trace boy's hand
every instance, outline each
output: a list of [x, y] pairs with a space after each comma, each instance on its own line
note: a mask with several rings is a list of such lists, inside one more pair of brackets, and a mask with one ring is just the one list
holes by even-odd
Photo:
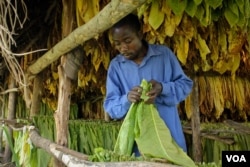
[[153, 104], [157, 96], [161, 94], [162, 90], [162, 86], [161, 83], [154, 80], [153, 80], [148, 81], [152, 84], [152, 88], [148, 93], [147, 91], [147, 96], [149, 96], [149, 98], [145, 103], [149, 104]]
[[139, 86], [135, 86], [137, 87], [131, 88], [133, 89], [129, 92], [127, 97], [128, 99], [131, 103], [135, 103], [141, 101], [141, 97], [140, 99], [142, 92], [142, 88]]

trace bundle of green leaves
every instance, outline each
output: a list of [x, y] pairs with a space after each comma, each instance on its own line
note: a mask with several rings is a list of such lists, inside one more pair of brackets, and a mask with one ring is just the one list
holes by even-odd
[[151, 88], [152, 86], [150, 83], [143, 79], [140, 86], [143, 88], [142, 97], [141, 95], [142, 101], [138, 103], [132, 103], [132, 104], [121, 126], [115, 146], [114, 151], [115, 153], [123, 155], [131, 155], [134, 143], [135, 141], [138, 146], [141, 155], [147, 159], [163, 159], [171, 163], [183, 166], [194, 167], [196, 166], [192, 159], [181, 149], [173, 139], [168, 128], [164, 122], [161, 118], [154, 104], [147, 104], [143, 101], [146, 101], [148, 97], [146, 94]]

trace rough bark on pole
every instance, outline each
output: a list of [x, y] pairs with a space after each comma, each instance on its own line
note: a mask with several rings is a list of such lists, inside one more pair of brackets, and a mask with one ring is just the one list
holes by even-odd
[[60, 56], [70, 51], [79, 45], [92, 38], [98, 35], [108, 29], [114, 24], [125, 16], [133, 11], [147, 1], [145, 0], [113, 0], [108, 4], [94, 17], [90, 21], [71, 32], [70, 34], [58, 43], [41, 57], [33, 64], [28, 67], [27, 72], [31, 75], [36, 75], [44, 69], [53, 62], [57, 60]]
[[120, 162], [94, 162], [88, 161], [88, 155], [83, 154], [54, 143], [51, 141], [40, 136], [37, 131], [33, 127], [29, 127], [30, 131], [30, 138], [32, 142], [35, 147], [43, 149], [51, 155], [56, 158], [68, 167], [126, 167], [130, 166], [137, 167], [178, 167], [178, 166], [170, 164], [153, 162], [141, 161]]
[[[68, 139], [68, 129], [69, 113], [70, 109], [71, 89], [71, 82], [69, 78], [67, 78], [67, 77], [63, 71], [64, 71], [62, 66], [59, 66], [58, 69], [59, 79], [59, 83], [58, 90], [59, 88], [58, 102], [57, 109], [54, 114], [56, 130], [56, 143], [63, 146], [67, 147], [68, 142], [67, 137]], [[54, 164], [55, 167], [62, 167], [63, 165], [55, 159]]]
[[[58, 105], [57, 109], [54, 116], [55, 116], [56, 134], [56, 140], [57, 144], [59, 144], [63, 146], [67, 146], [68, 144], [68, 140], [67, 142], [68, 136], [68, 125], [71, 100], [70, 102], [72, 82], [71, 78], [72, 79], [76, 79], [77, 75], [80, 65], [79, 66], [74, 63], [76, 61], [80, 59], [76, 59], [83, 55], [82, 49], [79, 47], [66, 55], [62, 57], [62, 61], [61, 66], [60, 64], [58, 68], [59, 80], [59, 88]], [[54, 166], [57, 167], [61, 167], [64, 165], [62, 164], [56, 160], [55, 161]], [[65, 72], [66, 69], [69, 72]]]
[[32, 98], [31, 108], [30, 112], [30, 116], [31, 118], [37, 115], [38, 114], [39, 114], [41, 104], [42, 94], [42, 88], [43, 88], [41, 75], [39, 73], [34, 79], [33, 93]]
[[[16, 108], [16, 103], [17, 93], [15, 92], [10, 92], [9, 94], [8, 103], [8, 107], [7, 120], [13, 120], [15, 118]], [[5, 150], [3, 160], [4, 163], [11, 162], [11, 150], [8, 144], [5, 146]], [[16, 87], [16, 82], [14, 78], [13, 78], [11, 74], [10, 76], [10, 80], [9, 89], [17, 88]], [[11, 128], [8, 128], [10, 136], [12, 137], [12, 132], [13, 132]]]
[[[74, 77], [77, 74], [78, 70], [73, 67], [73, 70], [71, 70], [70, 66], [65, 66], [65, 64], [69, 64], [69, 62], [73, 62], [75, 55], [70, 52], [69, 52], [61, 58], [61, 63], [58, 67], [59, 81], [58, 92], [58, 104], [57, 109], [54, 116], [55, 120], [56, 130], [56, 143], [63, 146], [67, 147], [68, 145], [68, 125], [70, 109], [71, 99], [71, 89], [72, 85], [71, 80], [67, 75], [66, 71], [72, 71]], [[68, 0], [62, 0], [63, 6], [62, 14], [63, 12], [62, 23], [62, 37], [66, 36], [71, 33], [74, 26], [73, 24], [76, 20], [74, 16], [75, 12], [74, 13], [75, 5], [74, 1]], [[60, 161], [54, 158], [54, 167], [62, 167], [65, 165]], [[71, 52], [75, 53], [75, 49]], [[82, 56], [83, 58], [83, 55], [79, 55]]]
[[194, 86], [193, 90], [191, 94], [192, 98], [192, 105], [194, 106], [193, 109], [191, 121], [192, 125], [192, 131], [193, 149], [193, 158], [195, 162], [202, 162], [202, 149], [201, 142], [200, 125], [200, 120], [199, 103], [199, 94], [197, 76], [195, 76], [193, 80], [194, 82]]
[[[66, 73], [65, 71], [70, 65], [64, 65], [69, 63], [66, 62], [70, 62], [71, 62], [74, 57], [78, 57], [83, 53], [81, 49], [82, 48], [76, 48], [71, 52], [64, 56], [63, 57], [62, 64], [58, 66], [59, 81], [58, 92], [58, 101], [57, 110], [56, 110], [54, 115], [56, 128], [56, 143], [60, 145], [65, 146], [67, 147], [68, 141], [67, 143], [68, 135], [68, 125], [70, 109], [71, 99], [71, 93], [72, 82], [68, 75], [73, 78], [73, 77], [77, 76], [77, 71], [78, 73], [79, 66], [73, 65], [70, 63], [72, 67], [73, 66], [70, 73]], [[72, 69], [75, 68], [74, 70]]]

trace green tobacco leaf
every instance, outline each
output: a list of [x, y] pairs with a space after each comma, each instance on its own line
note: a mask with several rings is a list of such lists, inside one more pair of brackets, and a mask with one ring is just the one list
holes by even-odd
[[185, 11], [188, 1], [186, 0], [168, 0], [167, 2], [170, 7], [172, 10], [176, 15], [180, 15]]
[[[133, 147], [135, 140], [134, 134], [135, 126], [136, 115], [138, 110], [138, 106], [142, 104], [140, 103], [132, 103], [126, 116], [123, 122], [119, 131], [118, 135], [114, 148], [114, 152], [121, 155], [131, 155]], [[141, 85], [140, 85], [143, 89], [141, 97], [141, 98], [145, 100], [149, 97], [146, 95], [146, 91], [147, 92], [151, 89], [152, 85], [147, 83], [147, 82], [144, 78], [141, 82]]]
[[232, 27], [236, 25], [239, 19], [239, 15], [237, 15], [232, 11], [228, 8], [227, 9], [226, 7], [225, 12], [224, 14], [226, 19], [230, 25]]
[[2, 126], [2, 128], [6, 136], [7, 141], [9, 145], [11, 151], [13, 155], [13, 158], [17, 167], [20, 167], [18, 156], [15, 152], [14, 147], [13, 140], [12, 142], [12, 137], [10, 135], [8, 128], [6, 126]]
[[196, 5], [200, 5], [201, 4], [203, 0], [194, 0], [194, 1]]
[[197, 10], [197, 6], [199, 5], [196, 5], [194, 1], [189, 1], [185, 9], [185, 11], [189, 16], [193, 17], [195, 14]]
[[[190, 158], [175, 142], [172, 138], [169, 130], [163, 121], [160, 117], [156, 108], [153, 104], [147, 104], [142, 101], [137, 106], [135, 124], [134, 133], [135, 131], [135, 140], [141, 153], [146, 156], [166, 159], [176, 164], [186, 166], [191, 166], [189, 167], [195, 166], [194, 162]], [[151, 89], [152, 85], [148, 82], [146, 80], [142, 80], [141, 85], [140, 85], [143, 89], [142, 95], [141, 99], [147, 98], [146, 93]]]
[[211, 11], [211, 15], [212, 21], [218, 21], [222, 14], [222, 13], [221, 9], [217, 8], [217, 9]]
[[157, 0], [153, 0], [155, 1], [152, 1], [151, 7], [148, 19], [149, 23], [153, 28], [155, 30], [159, 28], [164, 21], [165, 14], [160, 10], [159, 2]]
[[247, 22], [247, 21], [244, 15], [242, 14], [244, 13], [239, 13], [239, 19], [237, 23], [237, 26], [241, 27], [242, 29], [246, 26]]
[[245, 4], [245, 1], [243, 0], [236, 0], [235, 3], [236, 3], [238, 7], [240, 12], [244, 13], [244, 12], [245, 6], [244, 8]]
[[140, 86], [142, 87], [143, 91], [142, 90], [141, 100], [142, 98], [145, 102], [149, 97], [145, 94], [152, 88], [152, 84], [148, 83], [144, 78], [141, 82]]
[[223, 0], [205, 0], [205, 4], [206, 3], [214, 9], [215, 9], [222, 5]]
[[137, 132], [135, 135], [135, 139], [137, 144], [140, 151], [144, 156], [165, 159], [175, 164], [183, 166], [194, 167], [196, 166], [194, 162], [192, 160], [176, 143], [172, 138], [172, 137], [169, 130], [159, 115], [158, 112], [153, 104], [147, 104], [141, 103], [138, 107], [137, 115], [138, 117], [136, 123], [136, 128], [138, 128]]
[[250, 17], [250, 4], [249, 0], [245, 0], [245, 5], [244, 3], [245, 9], [245, 17], [249, 19]]
[[207, 26], [207, 22], [205, 18], [206, 14], [205, 10], [203, 6], [204, 5], [199, 5], [197, 8], [195, 15], [195, 16], [200, 22], [203, 26]]
[[238, 16], [239, 14], [239, 9], [237, 3], [233, 0], [228, 0], [228, 5], [227, 3], [228, 7], [226, 8], [229, 8], [234, 14]]
[[119, 131], [118, 135], [114, 148], [114, 152], [121, 155], [131, 155], [134, 142], [134, 134], [135, 116], [137, 108], [137, 104], [133, 102], [123, 122]]
[[236, 4], [234, 0], [228, 0], [227, 2], [227, 6], [225, 10], [224, 15], [226, 19], [232, 28], [234, 26], [238, 23], [239, 20], [239, 16], [240, 18], [239, 13], [240, 13], [239, 10], [237, 3]]
[[140, 97], [144, 100], [138, 103], [132, 103], [132, 104], [121, 126], [115, 146], [114, 152], [123, 155], [131, 155], [134, 141], [136, 141], [139, 150], [143, 157], [154, 158], [160, 158], [165, 159], [170, 162], [183, 166], [194, 167], [196, 166], [192, 160], [176, 143], [173, 139], [167, 127], [164, 122], [160, 117], [156, 108], [153, 104], [147, 104], [143, 101], [148, 98], [146, 94], [151, 88], [152, 86], [150, 83], [143, 79], [140, 86], [143, 88], [142, 96]]

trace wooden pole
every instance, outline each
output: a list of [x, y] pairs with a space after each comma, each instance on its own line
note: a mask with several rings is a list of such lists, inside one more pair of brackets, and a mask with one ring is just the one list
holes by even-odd
[[[68, 147], [68, 124], [70, 111], [71, 97], [71, 91], [72, 83], [66, 72], [67, 71], [72, 71], [70, 74], [74, 76], [77, 76], [78, 69], [73, 70], [67, 68], [71, 67], [72, 66], [67, 66], [65, 65], [70, 63], [68, 62], [73, 62], [75, 50], [71, 51], [73, 52], [66, 53], [68, 54], [62, 56], [61, 60], [61, 64], [58, 67], [59, 81], [58, 92], [58, 104], [57, 109], [54, 115], [56, 128], [56, 143], [62, 146]], [[76, 22], [75, 15], [75, 5], [74, 1], [68, 0], [62, 0], [63, 5], [63, 9], [62, 11], [63, 15], [62, 20], [62, 39], [66, 36], [71, 33], [74, 28], [74, 23]], [[62, 162], [57, 159], [54, 159], [54, 167], [63, 167], [65, 166]], [[82, 56], [83, 58], [83, 55], [79, 55]]]
[[42, 92], [43, 86], [41, 74], [39, 74], [34, 78], [33, 93], [31, 106], [30, 115], [31, 118], [37, 115], [38, 114], [39, 114], [41, 104], [42, 96]]
[[[8, 107], [7, 120], [13, 120], [15, 118], [16, 108], [16, 103], [17, 93], [15, 92], [10, 92], [9, 94], [8, 103]], [[5, 150], [3, 160], [4, 163], [11, 162], [11, 154], [12, 156], [11, 150], [8, 144], [5, 146]], [[15, 80], [11, 74], [10, 76], [9, 89], [11, 89], [16, 88], [16, 84]], [[11, 137], [13, 132], [11, 128], [8, 128], [9, 133]]]
[[194, 81], [194, 85], [193, 90], [191, 94], [192, 98], [192, 103], [194, 111], [193, 110], [191, 120], [192, 128], [192, 132], [193, 150], [193, 158], [195, 162], [202, 162], [202, 150], [201, 141], [200, 124], [200, 120], [199, 103], [199, 98], [198, 81], [197, 76], [195, 76], [193, 80]]

